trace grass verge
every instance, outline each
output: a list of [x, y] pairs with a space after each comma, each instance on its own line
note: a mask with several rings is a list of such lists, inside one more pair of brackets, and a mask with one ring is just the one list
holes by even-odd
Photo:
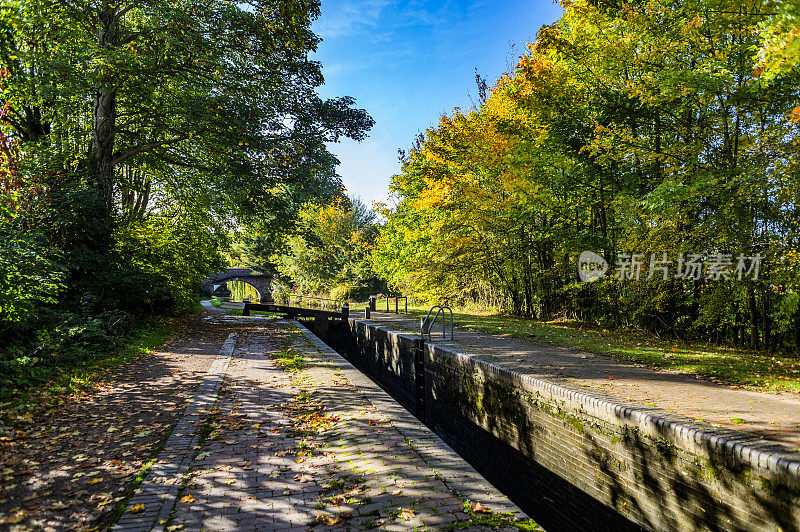
[[483, 527], [495, 529], [514, 527], [518, 530], [525, 532], [542, 531], [541, 527], [532, 519], [520, 519], [510, 513], [494, 513], [488, 508], [482, 504], [469, 501], [464, 501], [463, 511], [470, 516], [470, 520], [456, 525], [456, 529], [476, 527]]
[[113, 511], [103, 523], [98, 528], [104, 530], [108, 529], [112, 525], [116, 523], [122, 517], [129, 502], [151, 469], [159, 454], [166, 444], [172, 431], [170, 429], [151, 451], [151, 458], [141, 467], [133, 481], [128, 485], [120, 497], [120, 499], [115, 506]]
[[[712, 345], [669, 338], [660, 338], [650, 333], [638, 330], [612, 330], [573, 321], [558, 321], [544, 322], [472, 309], [468, 312], [454, 312], [454, 325], [472, 330], [498, 335], [506, 335], [525, 339], [539, 345], [572, 347], [594, 353], [610, 356], [641, 363], [653, 369], [665, 370], [694, 375], [716, 382], [767, 392], [787, 391], [800, 394], [800, 357]], [[418, 317], [426, 315], [428, 308], [409, 306], [409, 313]]]

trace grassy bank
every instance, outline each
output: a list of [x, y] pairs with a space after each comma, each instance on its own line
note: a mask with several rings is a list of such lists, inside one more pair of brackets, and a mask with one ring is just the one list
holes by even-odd
[[[612, 330], [572, 321], [560, 321], [544, 322], [499, 314], [489, 309], [474, 308], [454, 312], [454, 321], [457, 326], [488, 333], [523, 338], [535, 344], [560, 346], [577, 348], [590, 352], [642, 363], [654, 369], [665, 370], [699, 376], [712, 381], [769, 392], [782, 391], [800, 393], [800, 355], [794, 356], [731, 348], [669, 338], [660, 338], [650, 333], [638, 330]], [[409, 314], [424, 316], [430, 307], [409, 306]]]
[[140, 355], [145, 354], [163, 345], [174, 329], [175, 318], [161, 318], [147, 318], [137, 324], [122, 338], [117, 339], [116, 343], [108, 345], [97, 345], [88, 352], [84, 349], [71, 358], [68, 353], [61, 354], [57, 365], [32, 365], [17, 376], [14, 382], [4, 384], [0, 406], [0, 425], [14, 425], [28, 423], [40, 407], [62, 404], [70, 395], [86, 393], [91, 389], [97, 376], [106, 369], [129, 361]]

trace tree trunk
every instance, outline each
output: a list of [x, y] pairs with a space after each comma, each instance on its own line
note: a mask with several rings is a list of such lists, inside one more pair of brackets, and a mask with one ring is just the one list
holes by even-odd
[[751, 333], [750, 345], [751, 349], [756, 349], [758, 346], [758, 315], [754, 288], [751, 283], [748, 287], [748, 293], [750, 317]]
[[[111, 214], [113, 210], [114, 186], [114, 150], [117, 110], [117, 87], [105, 79], [108, 75], [101, 70], [101, 78], [93, 98], [93, 138], [91, 148], [91, 168], [95, 182], [101, 188], [107, 213]], [[119, 36], [119, 21], [117, 9], [108, 2], [104, 2], [98, 15], [98, 21], [96, 29], [96, 39], [100, 48], [112, 48], [118, 46]]]
[[762, 298], [762, 330], [764, 349], [767, 350], [771, 350], [772, 344], [771, 340], [770, 311], [770, 305], [769, 288], [768, 286], [764, 288]]
[[114, 180], [114, 167], [113, 160], [116, 111], [116, 90], [98, 89], [94, 98], [93, 111], [93, 130], [94, 134], [91, 157], [93, 177], [101, 187], [107, 212], [111, 213], [113, 208]]

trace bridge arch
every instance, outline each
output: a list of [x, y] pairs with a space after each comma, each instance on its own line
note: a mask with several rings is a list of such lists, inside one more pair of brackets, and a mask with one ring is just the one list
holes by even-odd
[[202, 281], [201, 286], [204, 292], [209, 295], [213, 295], [215, 288], [230, 281], [238, 281], [243, 282], [253, 287], [259, 295], [261, 303], [269, 303], [273, 301], [272, 294], [272, 276], [255, 272], [250, 269], [244, 268], [230, 268], [230, 269], [212, 274]]
[[[253, 291], [254, 291], [259, 302], [263, 298], [261, 291], [258, 287], [246, 279], [236, 277], [228, 279], [224, 282], [227, 289], [238, 302], [239, 296], [243, 296], [243, 299], [251, 296]], [[251, 291], [246, 288], [238, 289], [243, 285], [253, 290]], [[234, 283], [240, 283], [239, 287], [232, 285]]]

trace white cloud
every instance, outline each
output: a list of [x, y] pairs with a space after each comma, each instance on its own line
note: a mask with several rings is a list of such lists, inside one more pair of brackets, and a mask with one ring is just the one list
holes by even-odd
[[329, 39], [353, 35], [368, 29], [376, 27], [383, 11], [389, 4], [389, 0], [350, 0], [339, 3], [331, 2], [323, 2], [322, 8], [326, 15], [315, 25], [315, 32], [324, 39]]
[[420, 57], [419, 51], [409, 46], [402, 48], [397, 47], [386, 49], [374, 48], [369, 52], [365, 52], [363, 56], [345, 61], [334, 61], [328, 62], [323, 65], [323, 73], [326, 79], [332, 79], [336, 76], [341, 76], [359, 71], [372, 70], [378, 67], [386, 68], [388, 64], [393, 68], [400, 66], [412, 64]]

